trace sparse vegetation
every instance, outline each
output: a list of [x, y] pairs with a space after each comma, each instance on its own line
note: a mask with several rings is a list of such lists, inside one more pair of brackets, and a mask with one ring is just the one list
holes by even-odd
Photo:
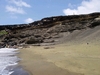
[[1, 30], [0, 32], [0, 36], [3, 35], [7, 34], [8, 33], [4, 30]]

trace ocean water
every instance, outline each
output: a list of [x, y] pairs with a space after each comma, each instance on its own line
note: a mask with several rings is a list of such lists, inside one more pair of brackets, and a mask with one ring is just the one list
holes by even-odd
[[19, 49], [7, 48], [0, 48], [0, 75], [10, 75], [14, 72], [13, 68], [14, 70], [14, 65], [15, 67], [18, 63], [19, 59], [16, 55], [17, 52], [18, 54], [17, 50]]

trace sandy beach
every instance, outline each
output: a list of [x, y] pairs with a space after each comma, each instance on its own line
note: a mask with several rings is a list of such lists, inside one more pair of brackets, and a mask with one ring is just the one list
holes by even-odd
[[100, 48], [99, 43], [88, 43], [90, 44], [84, 43], [79, 44], [77, 43], [65, 43], [63, 44], [51, 46], [30, 46], [29, 48], [25, 48], [20, 50], [21, 52], [19, 56], [23, 59], [20, 61], [20, 65], [22, 65], [24, 69], [30, 73], [30, 75], [100, 75]]

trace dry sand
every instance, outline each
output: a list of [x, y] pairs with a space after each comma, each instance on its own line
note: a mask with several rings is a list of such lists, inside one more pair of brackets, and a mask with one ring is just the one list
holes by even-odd
[[26, 70], [32, 75], [100, 75], [100, 48], [99, 43], [87, 43], [89, 44], [85, 43], [81, 44], [73, 43], [75, 44], [70, 43], [68, 44], [66, 43], [64, 44], [52, 46], [30, 46], [30, 48], [25, 48], [21, 50], [19, 51], [21, 51], [20, 56], [22, 59], [22, 61], [20, 63], [24, 68]]

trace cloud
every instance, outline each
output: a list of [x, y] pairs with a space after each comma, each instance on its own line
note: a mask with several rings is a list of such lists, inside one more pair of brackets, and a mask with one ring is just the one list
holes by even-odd
[[31, 7], [31, 5], [30, 5], [25, 2], [21, 0], [10, 0], [9, 2], [16, 5], [16, 6], [23, 7], [21, 6], [27, 7]]
[[25, 23], [30, 23], [35, 21], [31, 18], [27, 18], [25, 21]]
[[24, 9], [25, 7], [29, 7], [28, 8], [32, 6], [28, 4], [22, 0], [7, 0], [7, 4], [8, 3], [5, 8], [6, 8], [6, 11], [13, 14], [25, 14], [26, 13]]
[[100, 12], [100, 7], [99, 9], [100, 5], [100, 0], [83, 0], [80, 5], [81, 6], [79, 6], [75, 9], [68, 8], [63, 10], [63, 13], [66, 15], [81, 14], [86, 14], [94, 12]]
[[18, 7], [14, 7], [14, 6], [7, 5], [6, 7], [6, 11], [11, 13], [14, 14], [16, 13], [21, 14], [25, 14], [25, 12], [22, 8]]

